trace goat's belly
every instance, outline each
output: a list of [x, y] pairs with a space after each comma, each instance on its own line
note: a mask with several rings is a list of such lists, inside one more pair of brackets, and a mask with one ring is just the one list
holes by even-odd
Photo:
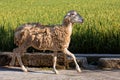
[[57, 39], [56, 38], [54, 39], [50, 37], [52, 36], [48, 35], [43, 35], [39, 34], [41, 35], [37, 35], [32, 42], [32, 47], [36, 48], [34, 49], [42, 50], [46, 50], [57, 51], [61, 51], [66, 48], [68, 48], [70, 40], [68, 38], [67, 40]]
[[40, 38], [35, 38], [32, 42], [32, 46], [37, 49], [42, 50], [48, 50], [52, 48], [53, 44], [53, 42], [52, 42], [50, 37], [38, 37]]
[[47, 50], [56, 51], [60, 51], [64, 50], [64, 49], [69, 47], [69, 44], [61, 44], [63, 43], [60, 44], [59, 42], [55, 44], [51, 42], [52, 43], [47, 43], [45, 42], [41, 43], [37, 41], [35, 41], [32, 45], [32, 47], [36, 48], [34, 49], [43, 50]]
[[32, 47], [38, 50], [49, 50], [53, 51], [53, 49], [45, 47], [38, 47], [33, 45]]
[[32, 47], [33, 47], [40, 50], [51, 50], [52, 48], [50, 44], [49, 45], [46, 43], [41, 43], [43, 44], [37, 43], [35, 44], [33, 44]]

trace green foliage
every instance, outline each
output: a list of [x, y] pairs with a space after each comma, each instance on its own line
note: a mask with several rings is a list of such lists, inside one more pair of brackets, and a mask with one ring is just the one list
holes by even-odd
[[11, 50], [15, 47], [13, 39], [14, 29], [21, 24], [29, 22], [39, 22], [43, 24], [58, 24], [62, 23], [62, 20], [65, 14], [70, 10], [75, 10], [79, 12], [84, 19], [84, 23], [82, 24], [78, 24], [74, 25], [71, 43], [69, 48], [70, 50], [71, 51], [77, 53], [120, 53], [120, 4], [119, 6], [120, 0], [0, 0], [0, 51], [13, 51]]

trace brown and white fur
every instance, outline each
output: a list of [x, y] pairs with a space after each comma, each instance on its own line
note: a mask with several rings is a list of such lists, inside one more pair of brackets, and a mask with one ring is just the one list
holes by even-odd
[[28, 71], [25, 67], [22, 62], [21, 57], [24, 53], [25, 51], [26, 53], [27, 48], [32, 47], [39, 50], [50, 50], [54, 52], [53, 65], [53, 70], [57, 75], [58, 73], [58, 71], [56, 69], [57, 53], [59, 51], [60, 51], [72, 57], [74, 60], [76, 67], [77, 71], [80, 72], [81, 72], [81, 69], [80, 69], [75, 57], [74, 54], [71, 53], [68, 49], [70, 41], [70, 39], [72, 32], [72, 28], [74, 27], [72, 27], [74, 23], [82, 23], [83, 21], [83, 19], [76, 11], [72, 10], [68, 12], [65, 16], [63, 20], [63, 23], [60, 25], [48, 26], [50, 25], [42, 25], [39, 23], [28, 23], [24, 24], [19, 27], [16, 28], [14, 36], [14, 42], [18, 47], [13, 50], [13, 55], [11, 63], [11, 65], [14, 65], [15, 61], [15, 57], [17, 57], [17, 59], [23, 71], [27, 72]]

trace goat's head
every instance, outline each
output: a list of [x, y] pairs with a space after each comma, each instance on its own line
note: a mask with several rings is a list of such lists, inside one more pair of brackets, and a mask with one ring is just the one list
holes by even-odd
[[76, 11], [72, 10], [68, 12], [64, 18], [64, 23], [83, 23], [83, 19]]

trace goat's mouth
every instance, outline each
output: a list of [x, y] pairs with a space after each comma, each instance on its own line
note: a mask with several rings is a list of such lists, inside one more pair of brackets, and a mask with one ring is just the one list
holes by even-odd
[[71, 21], [73, 23], [83, 23], [83, 19], [79, 19]]
[[85, 21], [83, 19], [79, 19], [78, 22], [79, 23], [83, 23]]

